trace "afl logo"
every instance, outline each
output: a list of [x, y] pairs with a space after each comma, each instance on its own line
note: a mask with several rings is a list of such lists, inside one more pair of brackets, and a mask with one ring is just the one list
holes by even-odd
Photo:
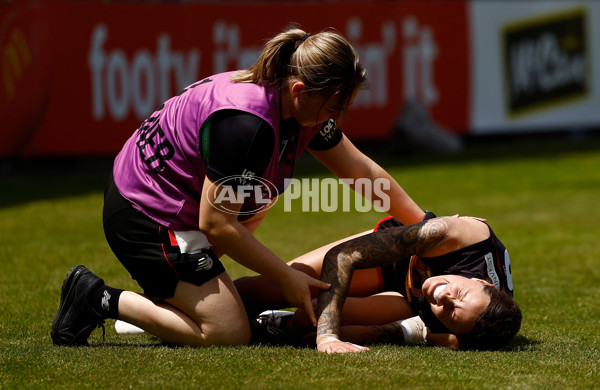
[[[275, 185], [268, 180], [255, 176], [251, 173], [247, 174], [229, 176], [218, 180], [210, 185], [207, 192], [209, 203], [218, 210], [225, 213], [239, 215], [253, 215], [260, 211], [265, 210], [271, 207], [276, 203], [271, 201], [278, 197], [279, 193]], [[246, 203], [247, 208], [243, 210], [240, 208]]]

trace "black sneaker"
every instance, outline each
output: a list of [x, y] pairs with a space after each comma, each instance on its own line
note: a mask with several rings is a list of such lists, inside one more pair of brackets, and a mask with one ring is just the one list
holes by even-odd
[[97, 327], [103, 327], [104, 319], [95, 311], [91, 307], [88, 302], [88, 296], [90, 292], [105, 282], [81, 264], [71, 269], [63, 283], [62, 288], [59, 307], [52, 324], [51, 337], [55, 345], [66, 346], [88, 346], [87, 340], [93, 330]]
[[290, 334], [288, 325], [295, 312], [278, 310], [268, 310], [258, 315], [251, 323], [252, 333], [252, 342], [256, 344], [273, 345], [277, 345], [281, 346], [288, 345], [292, 345], [296, 344], [296, 340]]

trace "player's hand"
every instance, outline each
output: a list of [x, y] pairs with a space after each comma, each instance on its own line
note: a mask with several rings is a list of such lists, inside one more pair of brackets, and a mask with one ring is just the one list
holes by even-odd
[[322, 343], [317, 346], [317, 351], [329, 354], [338, 353], [351, 353], [368, 351], [370, 349], [356, 344], [341, 341], [330, 341]]
[[313, 326], [317, 325], [316, 315], [314, 310], [311, 296], [310, 287], [315, 287], [319, 289], [329, 289], [331, 285], [308, 275], [303, 272], [296, 270], [290, 267], [287, 279], [281, 281], [281, 285], [285, 299], [294, 307], [305, 310]]

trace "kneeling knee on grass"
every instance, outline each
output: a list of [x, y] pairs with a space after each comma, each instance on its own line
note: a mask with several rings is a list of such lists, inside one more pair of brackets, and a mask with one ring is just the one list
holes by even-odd
[[225, 273], [200, 286], [196, 286], [190, 283], [180, 282], [177, 287], [174, 297], [167, 300], [167, 302], [183, 312], [188, 318], [183, 320], [188, 323], [172, 336], [176, 344], [193, 346], [230, 345], [245, 345], [249, 343], [251, 338], [250, 325], [242, 302], [231, 280]]

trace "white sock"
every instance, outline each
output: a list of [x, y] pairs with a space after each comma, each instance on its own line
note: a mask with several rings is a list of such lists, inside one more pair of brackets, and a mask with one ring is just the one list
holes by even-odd
[[139, 334], [144, 333], [144, 330], [136, 326], [121, 320], [116, 320], [114, 325], [115, 329], [118, 334]]

